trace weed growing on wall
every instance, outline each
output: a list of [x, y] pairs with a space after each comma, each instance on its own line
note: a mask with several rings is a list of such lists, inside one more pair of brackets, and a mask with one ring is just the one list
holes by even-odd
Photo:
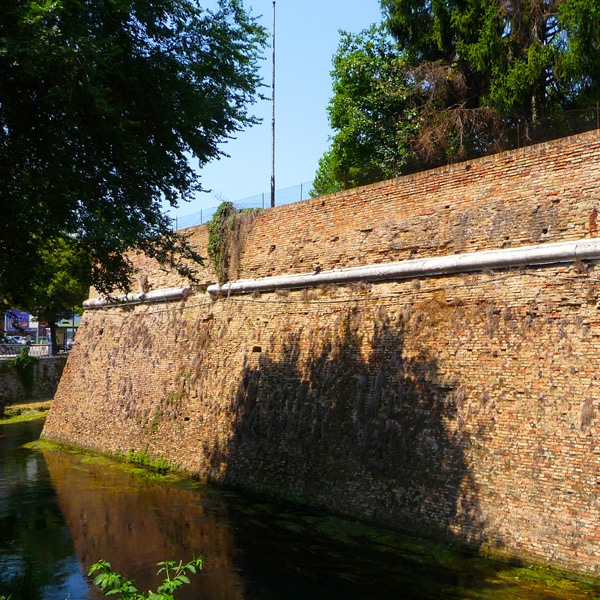
[[207, 224], [209, 235], [207, 251], [215, 269], [219, 283], [223, 283], [233, 276], [237, 275], [240, 254], [244, 244], [246, 235], [253, 219], [260, 209], [249, 209], [239, 210], [230, 202], [222, 202], [216, 211], [211, 221]]
[[232, 226], [233, 220], [230, 218], [235, 214], [236, 210], [232, 202], [222, 202], [216, 211], [212, 219], [207, 225], [209, 236], [207, 251], [215, 269], [219, 282], [224, 281], [223, 276], [223, 271], [226, 270], [226, 241], [228, 229]]

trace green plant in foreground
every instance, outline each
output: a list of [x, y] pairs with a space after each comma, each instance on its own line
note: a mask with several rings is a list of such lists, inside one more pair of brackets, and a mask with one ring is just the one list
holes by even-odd
[[149, 591], [147, 595], [139, 594], [133, 580], [129, 580], [112, 570], [111, 564], [101, 559], [90, 568], [89, 576], [99, 572], [94, 579], [94, 584], [99, 587], [104, 596], [120, 594], [117, 598], [124, 600], [174, 600], [174, 592], [185, 583], [190, 583], [187, 573], [194, 573], [203, 569], [204, 557], [198, 557], [185, 564], [180, 560], [178, 564], [174, 561], [163, 561], [156, 564], [160, 567], [158, 573], [165, 573], [165, 578], [156, 592]]

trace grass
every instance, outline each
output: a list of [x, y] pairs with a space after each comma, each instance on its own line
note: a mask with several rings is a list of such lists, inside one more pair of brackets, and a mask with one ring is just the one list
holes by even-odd
[[0, 425], [5, 424], [28, 421], [45, 418], [53, 400], [45, 400], [43, 401], [31, 401], [9, 405], [5, 409], [4, 417], [0, 419]]
[[48, 452], [65, 453], [77, 457], [83, 463], [92, 463], [101, 465], [107, 468], [113, 468], [126, 473], [134, 477], [162, 481], [168, 483], [177, 483], [188, 480], [170, 468], [165, 461], [151, 461], [144, 452], [135, 453], [132, 448], [128, 455], [120, 454], [105, 454], [74, 446], [50, 441], [42, 438], [26, 444], [22, 447], [38, 452]]

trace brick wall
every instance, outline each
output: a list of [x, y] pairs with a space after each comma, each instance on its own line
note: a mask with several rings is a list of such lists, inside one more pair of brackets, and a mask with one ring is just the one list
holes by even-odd
[[[598, 401], [600, 381], [600, 266], [580, 263], [388, 282], [355, 284], [214, 300], [199, 291], [182, 302], [86, 312], [43, 434], [48, 438], [109, 452], [141, 451], [205, 478], [289, 496], [378, 523], [461, 542], [480, 550], [600, 576], [600, 406]], [[597, 217], [600, 204], [600, 135], [595, 132], [266, 211], [255, 218], [242, 252], [237, 277], [256, 277], [500, 248], [597, 236]], [[155, 289], [179, 284], [178, 278], [141, 259], [137, 264]], [[206, 245], [205, 227], [188, 230], [200, 249]], [[216, 279], [208, 264], [200, 276], [206, 284]]]

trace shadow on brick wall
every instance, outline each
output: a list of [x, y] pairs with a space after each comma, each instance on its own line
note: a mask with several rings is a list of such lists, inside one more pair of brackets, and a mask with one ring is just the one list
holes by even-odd
[[[462, 431], [458, 411], [463, 398], [459, 384], [442, 380], [435, 357], [422, 353], [415, 356], [405, 352], [408, 317], [390, 315], [379, 307], [368, 312], [349, 309], [327, 329], [304, 331], [299, 327], [286, 334], [281, 360], [273, 359], [264, 351], [256, 363], [245, 365], [235, 399], [235, 431], [229, 445], [227, 481], [297, 499], [368, 520], [443, 539], [458, 540], [476, 549], [482, 541], [482, 521], [475, 488], [464, 455], [468, 437]], [[215, 470], [220, 463], [221, 457], [215, 459]]]

